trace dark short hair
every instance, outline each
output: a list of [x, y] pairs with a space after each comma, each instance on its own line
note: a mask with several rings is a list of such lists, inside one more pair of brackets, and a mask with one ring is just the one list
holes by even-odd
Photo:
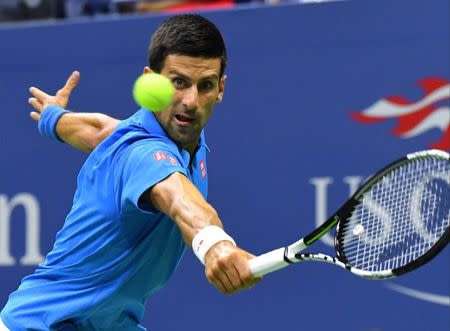
[[220, 77], [224, 73], [227, 62], [227, 54], [225, 44], [222, 35], [216, 26], [211, 22], [202, 16], [194, 14], [184, 14], [174, 16], [162, 23], [153, 35], [151, 41], [149, 49], [149, 65], [151, 69], [157, 72], [161, 72], [166, 58], [170, 54], [184, 55], [193, 57], [214, 58], [220, 58], [221, 64]]

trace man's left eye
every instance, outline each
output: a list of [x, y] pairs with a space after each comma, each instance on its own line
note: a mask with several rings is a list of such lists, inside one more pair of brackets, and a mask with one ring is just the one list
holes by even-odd
[[209, 90], [213, 88], [214, 88], [214, 84], [212, 82], [208, 81], [204, 82], [203, 81], [200, 85], [200, 89], [205, 90]]

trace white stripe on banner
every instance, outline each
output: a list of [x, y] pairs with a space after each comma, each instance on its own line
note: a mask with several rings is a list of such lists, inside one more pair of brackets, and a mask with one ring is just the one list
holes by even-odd
[[388, 100], [384, 99], [378, 101], [369, 107], [365, 109], [362, 113], [367, 116], [383, 118], [388, 118], [397, 117], [405, 115], [416, 112], [421, 109], [429, 106], [435, 103], [450, 98], [450, 85], [446, 85], [434, 91], [419, 101], [415, 103], [406, 105], [400, 105], [393, 103]]

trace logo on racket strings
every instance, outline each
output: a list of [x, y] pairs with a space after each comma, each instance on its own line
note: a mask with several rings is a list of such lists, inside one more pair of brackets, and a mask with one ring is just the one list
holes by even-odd
[[[330, 187], [334, 184], [335, 180], [333, 177], [312, 177], [309, 182], [314, 187], [316, 204], [315, 219], [316, 226], [320, 226], [327, 217], [329, 212], [328, 208], [328, 204]], [[434, 293], [430, 291], [419, 290], [404, 286], [400, 289], [395, 287], [394, 289], [395, 283], [388, 283], [390, 289], [401, 294], [423, 301], [446, 306], [450, 306], [450, 296], [444, 293], [440, 294]], [[348, 197], [352, 196], [365, 180], [363, 176], [347, 176], [342, 178], [342, 183], [348, 188]], [[355, 236], [367, 236], [366, 229], [362, 225], [358, 227], [359, 222], [355, 222], [353, 227], [350, 228]], [[334, 247], [334, 238], [332, 234], [326, 234], [319, 240], [324, 244], [331, 247]], [[417, 192], [421, 195], [421, 189]]]
[[[433, 207], [436, 201], [450, 194], [450, 174], [446, 172], [437, 172], [424, 178], [419, 179], [415, 184], [411, 186], [411, 190], [401, 187], [402, 195], [395, 193], [399, 188], [393, 178], [391, 185], [387, 179], [374, 186], [374, 191], [366, 192], [361, 203], [356, 209], [349, 222], [350, 232], [344, 235], [345, 240], [353, 242], [354, 240], [368, 247], [377, 247], [373, 256], [377, 265], [386, 264], [391, 268], [397, 267], [406, 261], [397, 260], [398, 253], [407, 249], [411, 258], [415, 250], [425, 251], [432, 247], [442, 235], [449, 225], [450, 215], [450, 203], [443, 204], [441, 209]], [[391, 193], [396, 199], [386, 199]], [[379, 200], [375, 196], [385, 196]], [[370, 230], [366, 231], [368, 225]]]

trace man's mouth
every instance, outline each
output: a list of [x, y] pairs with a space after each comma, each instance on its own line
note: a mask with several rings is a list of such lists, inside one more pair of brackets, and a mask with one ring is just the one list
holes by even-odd
[[178, 114], [174, 116], [176, 117], [175, 118], [178, 123], [179, 124], [183, 126], [187, 126], [194, 122], [194, 118], [186, 116], [187, 115]]

